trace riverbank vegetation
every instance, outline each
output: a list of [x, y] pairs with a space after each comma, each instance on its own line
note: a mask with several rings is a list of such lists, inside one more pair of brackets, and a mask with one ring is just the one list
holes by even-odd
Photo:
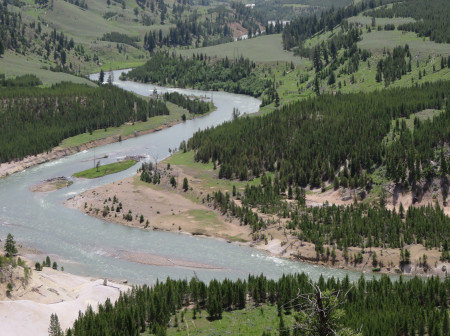
[[109, 127], [106, 131], [102, 129], [95, 130], [91, 132], [87, 132], [71, 137], [65, 139], [60, 143], [59, 147], [66, 148], [80, 146], [87, 143], [110, 138], [117, 139], [114, 141], [120, 141], [136, 135], [142, 134], [167, 127], [182, 120], [183, 115], [186, 115], [187, 110], [167, 101], [166, 104], [170, 114], [155, 115], [157, 116], [150, 117], [145, 121], [128, 122], [117, 127]]
[[77, 84], [63, 83], [47, 88], [32, 87], [20, 88], [2, 88], [2, 99], [0, 119], [0, 162], [6, 162], [47, 151], [56, 146], [64, 139], [87, 132], [91, 133], [95, 130], [100, 129], [106, 130], [110, 127], [116, 127], [128, 122], [145, 121], [150, 117], [169, 114], [167, 107], [163, 102], [156, 100], [147, 101], [131, 93], [111, 85], [106, 85], [95, 88]]
[[95, 167], [73, 174], [73, 177], [82, 178], [96, 178], [111, 174], [115, 174], [116, 173], [127, 169], [135, 165], [137, 161], [133, 159], [129, 159], [110, 164], [102, 165], [100, 159], [98, 159]]
[[[348, 276], [341, 280], [330, 278], [326, 280], [322, 277], [314, 285], [306, 274], [285, 275], [278, 280], [271, 280], [262, 275], [258, 276], [250, 275], [247, 280], [225, 280], [221, 282], [213, 280], [207, 284], [195, 278], [189, 280], [172, 280], [168, 278], [165, 282], [158, 282], [154, 287], [142, 286], [134, 287], [130, 293], [122, 295], [114, 305], [108, 300], [105, 304], [100, 305], [97, 313], [90, 309], [79, 315], [72, 328], [66, 331], [66, 335], [128, 334], [134, 335], [139, 333], [161, 335], [166, 335], [168, 329], [170, 333], [187, 331], [187, 324], [192, 321], [191, 333], [198, 332], [194, 322], [198, 319], [207, 319], [211, 321], [222, 320], [224, 315], [234, 311], [245, 313], [245, 308], [259, 310], [263, 315], [265, 307], [278, 307], [269, 311], [277, 316], [275, 325], [269, 325], [261, 335], [303, 335], [309, 328], [320, 327], [325, 328], [333, 326], [339, 330], [347, 329], [347, 334], [378, 335], [418, 334], [445, 335], [449, 330], [448, 301], [450, 294], [449, 279], [432, 278], [425, 280], [417, 278], [393, 281], [386, 276], [368, 281], [361, 277], [355, 284], [350, 283]], [[322, 306], [328, 314], [319, 322], [314, 309], [313, 301]], [[211, 328], [214, 324], [209, 322], [206, 328]], [[305, 318], [309, 313], [310, 319]]]
[[212, 111], [214, 107], [213, 102], [207, 102], [195, 97], [192, 98], [177, 92], [168, 92], [163, 94], [163, 99], [186, 109], [193, 115], [197, 114], [202, 115]]
[[122, 75], [121, 78], [147, 83], [180, 87], [188, 87], [203, 90], [223, 90], [227, 92], [246, 94], [257, 97], [264, 93], [265, 90], [271, 88], [272, 83], [270, 79], [260, 78], [253, 73], [256, 64], [248, 59], [240, 58], [232, 60], [227, 58], [223, 59], [213, 59], [202, 54], [194, 54], [192, 58], [185, 58], [165, 53], [157, 53], [144, 65]]
[[9, 233], [6, 238], [3, 248], [4, 253], [0, 253], [0, 289], [3, 293], [0, 293], [0, 298], [7, 298], [11, 297], [12, 292], [21, 286], [25, 287], [27, 284], [31, 274], [31, 270], [20, 257], [17, 257], [17, 249], [16, 242], [13, 235]]
[[[174, 94], [166, 94], [166, 104], [159, 100], [145, 100], [108, 85], [95, 88], [65, 84], [44, 88], [36, 87], [66, 78], [85, 81], [75, 75], [101, 69], [145, 63], [122, 77], [145, 83], [240, 93], [261, 97], [264, 116], [253, 118], [244, 117], [198, 133], [180, 148], [197, 161], [189, 164], [191, 168], [205, 163], [206, 187], [195, 194], [200, 174], [192, 173], [193, 178], [170, 175], [170, 188], [205, 204], [249, 231], [254, 242], [269, 247], [279, 255], [333, 266], [338, 258], [346, 263], [384, 271], [379, 252], [388, 251], [400, 256], [388, 266], [401, 272], [415, 264], [427, 273], [431, 253], [439, 254], [442, 262], [449, 261], [450, 222], [446, 212], [450, 170], [449, 43], [448, 1], [413, 0], [409, 1], [374, 0], [354, 2], [339, 0], [256, 3], [253, 9], [237, 3], [179, 1], [175, 3], [138, 1], [133, 9], [128, 1], [107, 1], [90, 4], [60, 1], [0, 4], [2, 19], [0, 27], [0, 66], [20, 59], [1, 80], [0, 129], [0, 163], [47, 151], [69, 137], [65, 144], [101, 137], [121, 125], [130, 133], [148, 122], [148, 118], [167, 116], [169, 101], [184, 106], [191, 114], [206, 113], [211, 105]], [[95, 314], [90, 308], [67, 334], [145, 334], [186, 333], [185, 325], [207, 314], [212, 324], [204, 323], [206, 329], [226, 315], [246, 308], [269, 307], [272, 322], [259, 334], [304, 334], [305, 315], [300, 311], [307, 300], [297, 295], [314, 292], [314, 287], [304, 274], [274, 280], [253, 276], [245, 280], [203, 283], [197, 279], [159, 283], [152, 287], [137, 287], [114, 304], [108, 301]], [[317, 286], [323, 291], [348, 293], [341, 306], [345, 314], [338, 324], [367, 335], [446, 335], [449, 331], [448, 310], [449, 278], [392, 282], [386, 277], [369, 282], [362, 279], [352, 287], [347, 280], [321, 279]], [[159, 209], [145, 218], [141, 209], [122, 208], [122, 194], [119, 203], [105, 198], [102, 217], [112, 217], [123, 211], [123, 219], [149, 229]], [[341, 193], [346, 205], [320, 204], [320, 208], [307, 206], [308, 193]], [[208, 53], [189, 48], [228, 42], [246, 35], [253, 41], [227, 45], [229, 55], [208, 49]], [[190, 209], [186, 214], [211, 229], [218, 214]], [[11, 80], [11, 71], [21, 71], [26, 67], [34, 67], [37, 73], [52, 72], [51, 80], [28, 76]], [[153, 182], [156, 188], [165, 177], [156, 171], [144, 171], [138, 183]], [[173, 230], [183, 230], [173, 209], [166, 205]], [[419, 245], [426, 248], [420, 258], [411, 259], [410, 251]], [[403, 206], [394, 199], [410, 192], [411, 204]], [[430, 205], [417, 207], [425, 193], [430, 193]], [[392, 192], [393, 206], [388, 209], [386, 192]], [[246, 59], [239, 48], [251, 49]], [[306, 256], [308, 243], [316, 252]], [[90, 170], [92, 174], [101, 172], [101, 165]], [[186, 49], [174, 54], [172, 48]]]

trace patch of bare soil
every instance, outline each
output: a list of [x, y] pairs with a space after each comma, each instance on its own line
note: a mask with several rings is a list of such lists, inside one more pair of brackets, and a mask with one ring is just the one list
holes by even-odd
[[66, 187], [70, 186], [73, 182], [66, 177], [54, 177], [56, 178], [49, 179], [42, 182], [31, 187], [30, 190], [33, 192], [48, 192], [57, 190]]
[[243, 36], [248, 34], [248, 30], [241, 25], [241, 24], [237, 22], [233, 22], [229, 24], [229, 26], [232, 30], [234, 39], [235, 38], [239, 38]]
[[[48, 335], [48, 328], [51, 314], [57, 314], [63, 331], [72, 326], [80, 310], [85, 311], [90, 304], [96, 310], [99, 303], [104, 303], [108, 297], [113, 303], [118, 298], [121, 291], [126, 291], [131, 287], [99, 279], [93, 279], [74, 275], [47, 267], [40, 271], [35, 271], [33, 261], [23, 258], [29, 268], [34, 270], [26, 272], [24, 268], [20, 266], [3, 268], [0, 286], [0, 322], [2, 335], [15, 336], [30, 335], [41, 336]], [[12, 284], [12, 289], [7, 296], [6, 291], [8, 282]], [[37, 252], [31, 249], [27, 249], [31, 252]]]
[[358, 192], [348, 189], [340, 188], [337, 190], [331, 189], [323, 192], [319, 189], [315, 189], [310, 192], [306, 194], [306, 206], [321, 206], [325, 203], [340, 205], [348, 205], [352, 204], [355, 197], [357, 197]]
[[[201, 186], [199, 172], [192, 168], [172, 165], [172, 170], [162, 172], [161, 183], [157, 186], [139, 181], [139, 176], [130, 178], [88, 191], [71, 199], [67, 200], [66, 205], [80, 210], [90, 215], [130, 226], [156, 230], [160, 229], [173, 232], [186, 232], [192, 234], [201, 234], [217, 238], [252, 241], [251, 246], [268, 252], [276, 256], [331, 267], [369, 272], [397, 273], [444, 276], [449, 267], [448, 263], [439, 262], [440, 252], [436, 250], [426, 250], [421, 244], [408, 247], [411, 253], [411, 264], [400, 269], [400, 250], [375, 248], [363, 252], [362, 260], [354, 261], [362, 249], [349, 247], [347, 258], [342, 251], [336, 249], [334, 259], [331, 255], [332, 246], [327, 246], [331, 254], [320, 257], [316, 255], [314, 244], [302, 241], [285, 229], [286, 219], [258, 213], [265, 219], [271, 219], [271, 224], [254, 237], [249, 226], [240, 226], [239, 221], [217, 212], [201, 200], [206, 192]], [[355, 196], [361, 199], [361, 191], [342, 189], [325, 191], [313, 190], [306, 195], [307, 204], [321, 206], [325, 203], [344, 205], [353, 204]], [[194, 190], [185, 192], [179, 187], [185, 176]], [[166, 265], [168, 261], [152, 255], [148, 263]], [[178, 188], [171, 188], [168, 176], [175, 176], [178, 182]], [[131, 209], [131, 220], [124, 219]], [[427, 263], [423, 262], [423, 254], [427, 254]], [[121, 210], [117, 213], [117, 206], [121, 202]], [[114, 195], [118, 201], [113, 205]], [[376, 252], [376, 263], [372, 258]], [[267, 239], [261, 239], [263, 233]], [[105, 207], [110, 208], [104, 212]]]
[[[170, 186], [168, 175], [163, 172], [160, 185], [153, 185], [139, 181], [139, 176], [132, 177], [87, 191], [64, 202], [66, 206], [78, 209], [89, 215], [102, 219], [144, 229], [160, 230], [198, 235], [202, 235], [232, 240], [248, 240], [250, 232], [248, 228], [239, 225], [237, 221], [220, 215], [205, 205], [192, 201], [197, 198], [193, 191], [184, 192], [180, 187], [180, 183], [177, 189]], [[183, 174], [176, 168], [171, 170], [171, 174], [176, 174], [180, 182], [188, 175]]]
[[395, 208], [396, 211], [398, 211], [401, 203], [405, 210], [411, 206], [417, 207], [430, 205], [434, 206], [439, 205], [439, 206], [447, 216], [450, 216], [450, 205], [448, 202], [448, 197], [444, 202], [443, 194], [443, 190], [446, 186], [439, 179], [435, 179], [429, 182], [424, 181], [418, 185], [415, 191], [413, 192], [409, 189], [405, 189], [400, 187], [396, 187], [393, 183], [386, 188], [388, 197], [386, 207], [391, 210]]
[[[336, 256], [333, 259], [331, 255], [332, 246], [325, 245], [324, 248], [330, 250], [330, 255], [321, 257], [317, 256], [315, 249], [315, 245], [311, 243], [300, 241], [297, 237], [289, 235], [274, 235], [274, 229], [269, 227], [265, 234], [275, 237], [267, 241], [267, 245], [264, 241], [259, 241], [255, 247], [265, 250], [275, 255], [295, 260], [337, 268], [354, 270], [364, 272], [377, 272], [389, 274], [399, 274], [429, 276], [435, 275], [445, 277], [449, 271], [450, 263], [444, 263], [439, 260], [441, 254], [437, 249], [427, 250], [423, 245], [413, 245], [405, 247], [411, 252], [411, 263], [400, 268], [400, 250], [396, 249], [376, 248], [366, 249], [362, 255], [362, 260], [357, 262], [355, 260], [358, 254], [362, 252], [361, 248], [352, 247], [348, 248], [348, 255], [346, 259], [342, 250], [335, 249]], [[424, 262], [423, 255], [426, 255], [426, 262]], [[374, 253], [376, 256], [376, 263], [373, 257]]]

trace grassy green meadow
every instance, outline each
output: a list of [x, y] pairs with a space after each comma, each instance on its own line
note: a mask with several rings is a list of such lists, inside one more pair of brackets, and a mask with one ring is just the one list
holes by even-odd
[[[73, 177], [82, 178], [86, 178], [90, 179], [97, 178], [107, 175], [113, 174], [127, 169], [131, 167], [137, 163], [137, 161], [129, 159], [118, 162], [104, 165], [102, 165], [73, 174]], [[96, 161], [100, 164], [100, 159]]]
[[[211, 321], [206, 318], [207, 314], [204, 310], [201, 314], [197, 314], [196, 319], [193, 319], [193, 310], [185, 310], [184, 315], [184, 322], [182, 322], [181, 313], [177, 313], [178, 326], [175, 326], [175, 316], [171, 321], [171, 326], [168, 330], [168, 336], [188, 335], [192, 336], [201, 335], [236, 335], [234, 336], [260, 335], [265, 331], [273, 334], [278, 333], [279, 318], [278, 318], [276, 306], [264, 305], [258, 307], [252, 307], [230, 312], [224, 312], [222, 320], [217, 320]], [[286, 315], [284, 318], [287, 325], [291, 325], [293, 321], [292, 315]]]
[[86, 84], [92, 86], [96, 85], [86, 78], [76, 76], [61, 72], [54, 72], [41, 68], [49, 65], [48, 63], [32, 55], [24, 56], [8, 50], [4, 55], [0, 57], [0, 73], [5, 74], [6, 78], [14, 77], [32, 73], [39, 77], [44, 85], [49, 85], [65, 81], [82, 84]]
[[193, 53], [198, 54], [202, 53], [211, 57], [226, 58], [233, 59], [242, 55], [244, 58], [248, 58], [256, 62], [265, 63], [288, 62], [293, 62], [296, 64], [302, 64], [303, 60], [299, 57], [295, 57], [292, 52], [283, 50], [281, 34], [274, 34], [272, 35], [264, 35], [259, 37], [207, 47], [194, 49], [177, 49], [177, 52], [183, 56], [187, 57], [191, 57]]

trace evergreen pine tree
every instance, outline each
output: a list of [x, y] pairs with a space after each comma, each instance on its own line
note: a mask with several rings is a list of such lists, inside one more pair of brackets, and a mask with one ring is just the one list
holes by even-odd
[[17, 249], [15, 245], [17, 243], [14, 241], [14, 237], [9, 233], [7, 236], [6, 241], [4, 247], [4, 249], [6, 253], [9, 257], [11, 257], [16, 254], [17, 254]]
[[56, 314], [51, 314], [50, 320], [50, 324], [48, 330], [49, 336], [63, 336], [63, 332], [60, 325], [58, 317]]

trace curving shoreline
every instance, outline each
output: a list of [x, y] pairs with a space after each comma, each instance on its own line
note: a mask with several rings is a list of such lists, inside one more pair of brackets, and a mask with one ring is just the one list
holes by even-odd
[[[161, 185], [146, 184], [140, 181], [138, 175], [84, 192], [66, 201], [65, 206], [77, 209], [90, 216], [127, 226], [148, 230], [161, 230], [174, 233], [184, 233], [192, 235], [201, 235], [215, 239], [223, 239], [265, 251], [273, 256], [336, 269], [341, 269], [373, 274], [372, 253], [376, 252], [378, 261], [383, 264], [377, 273], [428, 276], [434, 275], [445, 276], [445, 269], [449, 269], [450, 264], [439, 262], [439, 250], [427, 250], [421, 245], [410, 245], [412, 265], [399, 270], [400, 250], [388, 248], [374, 248], [365, 252], [362, 263], [354, 264], [344, 258], [342, 251], [336, 249], [336, 257], [334, 261], [330, 258], [317, 258], [314, 244], [298, 240], [296, 237], [279, 230], [276, 225], [268, 228], [265, 235], [273, 237], [267, 241], [261, 239], [254, 241], [250, 227], [240, 225], [238, 221], [220, 213], [206, 204], [200, 203], [198, 197], [207, 193], [197, 189], [201, 187], [196, 183], [195, 174], [182, 166], [171, 165], [172, 174], [179, 176], [180, 178], [187, 177], [195, 191], [184, 192], [170, 187], [167, 176], [162, 175]], [[116, 195], [118, 199], [123, 205], [121, 212], [110, 211], [106, 213], [102, 211], [106, 205], [111, 207], [111, 203], [103, 203], [112, 195]], [[426, 269], [417, 263], [419, 259], [425, 252], [429, 256], [429, 265]], [[355, 247], [349, 247], [349, 256], [358, 254], [362, 249]], [[132, 210], [133, 216], [131, 220], [127, 220], [124, 216], [128, 210]], [[141, 215], [150, 222], [148, 226], [137, 218]], [[208, 220], [201, 220], [208, 214]], [[146, 205], [153, 204], [152, 208]], [[197, 219], [196, 213], [200, 214]]]
[[42, 153], [35, 155], [30, 155], [21, 160], [14, 161], [7, 163], [0, 163], [0, 179], [5, 177], [32, 167], [41, 164], [62, 158], [63, 157], [75, 154], [82, 151], [101, 146], [121, 141], [127, 140], [127, 139], [155, 132], [171, 127], [181, 122], [182, 121], [175, 121], [173, 122], [150, 129], [139, 131], [134, 134], [130, 134], [122, 137], [118, 136], [111, 136], [96, 140], [91, 141], [80, 145], [64, 148], [58, 146], [46, 153]]

